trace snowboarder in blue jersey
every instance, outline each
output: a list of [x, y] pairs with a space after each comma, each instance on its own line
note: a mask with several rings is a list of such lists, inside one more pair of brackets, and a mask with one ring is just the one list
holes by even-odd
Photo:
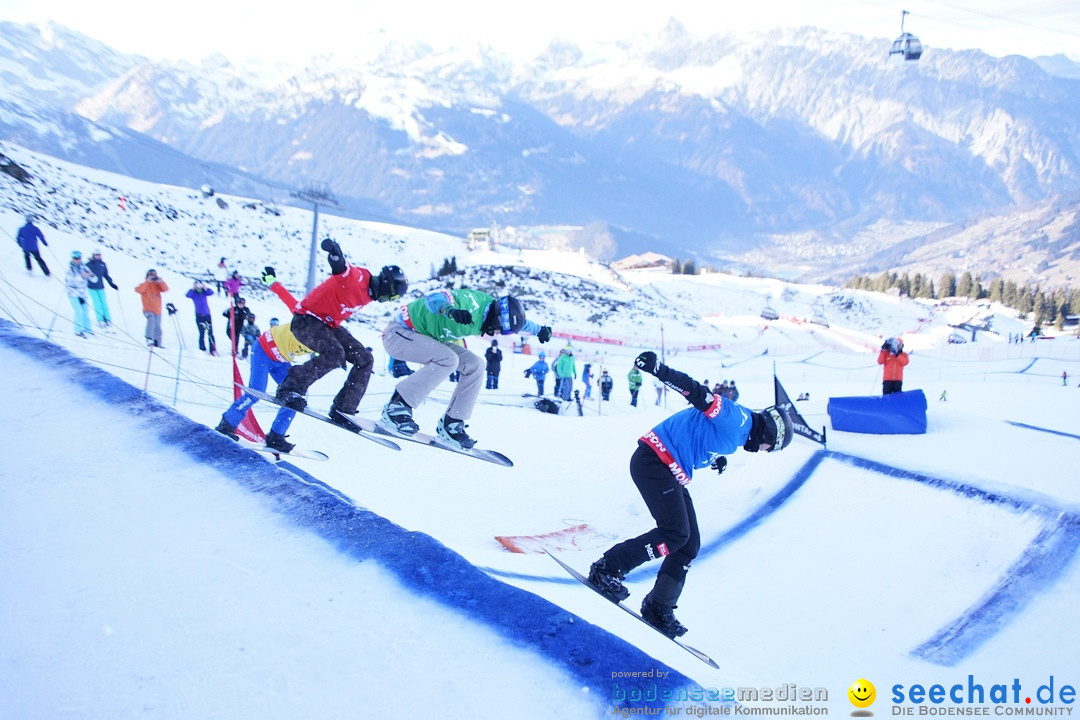
[[687, 487], [695, 469], [711, 468], [722, 474], [727, 464], [726, 456], [741, 447], [748, 452], [771, 452], [785, 448], [792, 441], [793, 425], [786, 409], [774, 406], [761, 411], [752, 411], [713, 392], [687, 375], [660, 363], [655, 353], [647, 350], [634, 359], [637, 369], [653, 375], [667, 386], [683, 395], [692, 406], [669, 417], [640, 438], [630, 461], [631, 477], [657, 524], [655, 528], [635, 538], [616, 544], [590, 567], [589, 582], [610, 600], [623, 601], [630, 593], [621, 582], [628, 572], [650, 560], [663, 558], [653, 589], [643, 599], [641, 610], [642, 618], [673, 639], [688, 632], [673, 614], [690, 565], [700, 548], [700, 537], [696, 515]]

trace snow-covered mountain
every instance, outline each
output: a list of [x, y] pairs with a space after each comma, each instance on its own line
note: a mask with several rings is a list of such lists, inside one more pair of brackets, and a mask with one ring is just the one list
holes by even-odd
[[[749, 36], [700, 38], [674, 20], [654, 35], [591, 48], [558, 41], [523, 65], [490, 50], [440, 51], [377, 37], [359, 43], [363, 56], [318, 58], [301, 70], [237, 68], [221, 57], [196, 66], [105, 54], [108, 61], [91, 62], [101, 45], [53, 25], [40, 33], [20, 25], [18, 41], [0, 44], [0, 62], [22, 68], [5, 87], [2, 129], [18, 143], [92, 165], [130, 172], [143, 151], [133, 141], [118, 149], [115, 127], [136, 131], [178, 153], [153, 148], [156, 169], [181, 168], [189, 185], [207, 161], [242, 169], [281, 187], [325, 181], [348, 206], [376, 217], [457, 232], [488, 225], [607, 224], [624, 254], [651, 249], [723, 265], [807, 278], [845, 279], [855, 271], [868, 272], [922, 261], [905, 250], [951, 238], [972, 219], [1052, 207], [1073, 216], [1080, 205], [1080, 82], [1051, 75], [1029, 59], [929, 49], [917, 64], [887, 58], [887, 43], [810, 28]], [[60, 37], [73, 68], [51, 64], [50, 111], [42, 108], [22, 47], [54, 46]], [[1034, 263], [973, 268], [980, 274], [1011, 274], [1016, 280], [1048, 280], [1033, 269], [1064, 265], [1056, 280], [1076, 273], [1067, 232], [1059, 254], [1045, 247]], [[39, 125], [42, 117], [71, 110], [89, 127], [81, 133]], [[114, 164], [86, 149], [108, 134]], [[218, 175], [215, 184], [227, 187], [233, 176]]]

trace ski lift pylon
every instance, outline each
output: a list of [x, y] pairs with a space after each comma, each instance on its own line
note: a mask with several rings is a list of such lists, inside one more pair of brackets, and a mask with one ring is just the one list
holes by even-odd
[[922, 51], [922, 45], [917, 36], [904, 30], [904, 23], [906, 16], [910, 12], [902, 9], [901, 34], [893, 43], [888, 55], [901, 54], [904, 60], [917, 60], [921, 57]]

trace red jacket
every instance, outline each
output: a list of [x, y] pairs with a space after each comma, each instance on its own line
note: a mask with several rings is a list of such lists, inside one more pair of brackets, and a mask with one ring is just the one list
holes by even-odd
[[904, 352], [894, 355], [888, 350], [882, 349], [879, 354], [877, 363], [884, 366], [883, 381], [903, 381], [903, 368], [908, 364], [909, 360], [908, 354]]
[[295, 310], [296, 314], [308, 314], [317, 317], [331, 327], [337, 327], [363, 306], [371, 302], [369, 287], [371, 274], [368, 270], [350, 264], [342, 274], [332, 275], [317, 286], [297, 304]]

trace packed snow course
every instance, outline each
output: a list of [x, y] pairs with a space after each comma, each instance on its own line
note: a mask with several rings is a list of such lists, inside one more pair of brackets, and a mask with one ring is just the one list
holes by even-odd
[[[52, 337], [150, 386], [149, 394], [5, 322], [6, 409], [11, 447], [5, 487], [7, 576], [27, 591], [6, 595], [7, 616], [27, 619], [8, 649], [10, 694], [14, 709], [55, 708], [47, 699], [122, 713], [134, 701], [163, 717], [236, 705], [241, 699], [190, 667], [209, 668], [232, 688], [300, 665], [319, 667], [318, 680], [371, 710], [421, 706], [401, 685], [440, 669], [434, 705], [475, 715], [591, 716], [613, 707], [662, 706], [625, 700], [627, 692], [648, 699], [651, 683], [612, 675], [664, 672], [663, 689], [797, 683], [829, 688], [842, 705], [842, 678], [869, 666], [886, 678], [897, 666], [1010, 668], [1045, 667], [1061, 676], [1073, 631], [1055, 625], [1076, 589], [1077, 492], [1059, 471], [1077, 458], [1068, 402], [1053, 416], [1054, 394], [1076, 392], [1041, 370], [1064, 361], [1018, 357], [984, 367], [971, 387], [951, 378], [949, 399], [931, 406], [932, 432], [923, 437], [880, 437], [831, 432], [827, 450], [800, 439], [781, 456], [735, 456], [720, 481], [700, 472], [692, 487], [707, 535], [679, 615], [693, 630], [692, 640], [721, 662], [720, 678], [644, 628], [626, 625], [543, 557], [508, 553], [490, 540], [509, 531], [538, 534], [586, 520], [594, 532], [561, 556], [583, 570], [608, 542], [641, 529], [648, 516], [634, 502], [624, 471], [628, 442], [662, 412], [647, 393], [638, 408], [587, 401], [583, 417], [543, 415], [532, 410], [517, 372], [531, 358], [509, 355], [502, 393], [485, 393], [481, 413], [508, 420], [482, 423], [492, 443], [518, 460], [518, 469], [491, 469], [416, 447], [395, 454], [313, 421], [294, 422], [292, 439], [331, 452], [330, 462], [275, 465], [208, 430], [228, 400], [226, 382], [216, 384], [217, 406], [190, 399], [208, 391], [197, 378], [209, 367], [228, 376], [229, 359], [152, 355], [114, 335], [83, 341], [54, 330]], [[336, 716], [306, 695], [305, 677], [293, 680], [291, 700], [243, 697], [244, 707], [267, 717], [303, 702]], [[785, 361], [780, 371], [816, 396], [827, 383]], [[1001, 421], [963, 415], [980, 401], [987, 408], [1012, 406]], [[619, 453], [604, 452], [604, 423], [620, 427]], [[629, 577], [636, 597], [648, 590], [652, 568], [644, 567]], [[767, 378], [772, 360], [756, 359], [739, 376]], [[487, 688], [468, 673], [491, 674], [491, 658], [501, 669], [497, 688]], [[876, 630], [849, 641], [841, 631], [851, 619]], [[570, 477], [553, 453], [573, 463], [600, 488]], [[372, 397], [387, 397], [393, 380], [382, 373], [373, 378]], [[201, 425], [161, 405], [179, 394], [184, 412], [201, 417]], [[316, 579], [294, 575], [314, 563], [325, 573]], [[65, 692], [47, 694], [34, 678], [46, 678]], [[743, 392], [765, 397], [761, 382], [745, 382]], [[460, 661], [469, 655], [488, 659], [483, 670]], [[247, 502], [225, 488], [236, 485], [257, 498]], [[153, 668], [154, 683], [138, 679], [144, 663]], [[232, 658], [255, 649], [257, 662]], [[298, 529], [324, 540], [319, 550]], [[489, 575], [534, 593], [524, 596]], [[252, 543], [269, 550], [252, 560]], [[258, 407], [264, 426], [274, 410]], [[915, 356], [930, 367], [946, 362]], [[817, 652], [831, 659], [814, 666]]]
[[[1057, 688], [1080, 682], [1075, 659], [1079, 490], [1076, 481], [1080, 346], [1072, 335], [1021, 345], [1004, 341], [1027, 326], [1000, 308], [928, 306], [901, 298], [837, 292], [749, 278], [628, 275], [605, 297], [601, 270], [568, 253], [477, 253], [468, 265], [507, 264], [594, 277], [597, 301], [548, 295], [531, 318], [551, 322], [564, 335], [545, 347], [550, 358], [569, 343], [582, 364], [610, 370], [617, 384], [610, 403], [590, 396], [579, 414], [549, 415], [532, 409], [534, 383], [522, 375], [536, 355], [515, 353], [506, 337], [500, 389], [483, 391], [469, 434], [516, 461], [506, 469], [416, 446], [394, 452], [302, 416], [290, 428], [290, 440], [330, 454], [328, 462], [280, 464], [236, 446], [211, 431], [232, 398], [232, 359], [197, 352], [183, 255], [175, 238], [159, 245], [148, 222], [128, 253], [101, 242], [120, 291], [109, 291], [115, 327], [77, 338], [60, 281], [25, 272], [13, 242], [1, 263], [6, 455], [0, 492], [0, 607], [7, 622], [0, 652], [0, 717], [355, 717], [359, 716], [602, 717], [630, 709], [719, 711], [725, 688], [824, 690], [820, 708], [848, 714], [847, 688], [860, 677], [876, 683], [880, 715], [894, 686], [1019, 682], [1030, 694], [1054, 676]], [[582, 571], [611, 544], [653, 525], [625, 470], [637, 436], [686, 404], [645, 384], [637, 406], [630, 406], [625, 374], [638, 350], [666, 347], [668, 362], [704, 380], [736, 379], [746, 406], [769, 405], [775, 371], [811, 426], [828, 426], [828, 398], [879, 394], [881, 372], [874, 360], [882, 335], [901, 334], [914, 351], [904, 387], [923, 389], [930, 403], [928, 433], [893, 437], [829, 431], [827, 449], [799, 437], [781, 454], [734, 453], [723, 476], [700, 470], [691, 486], [704, 540], [676, 614], [691, 629], [685, 640], [716, 658], [721, 670], [711, 669], [575, 583], [542, 554], [509, 552], [495, 537], [558, 537], [560, 558]], [[134, 287], [152, 263], [166, 279], [180, 312], [165, 319], [165, 349], [147, 352]], [[372, 307], [349, 330], [376, 351], [376, 369], [360, 412], [373, 418], [394, 389], [378, 336], [389, 308]], [[58, 271], [95, 230], [46, 227], [47, 260]], [[993, 312], [995, 329], [964, 345], [946, 344], [950, 322]], [[430, 266], [451, 250], [420, 233], [410, 263]], [[325, 409], [345, 376], [337, 370], [312, 387], [311, 406]], [[449, 382], [415, 412], [429, 431], [450, 397]], [[227, 254], [251, 269], [282, 259], [233, 244]], [[631, 605], [649, 591], [654, 565], [630, 576]], [[354, 227], [341, 233], [350, 256], [375, 256]], [[584, 319], [608, 299], [630, 299], [598, 326]], [[828, 329], [804, 321], [816, 299], [831, 309]], [[260, 320], [282, 313], [279, 304], [254, 296]], [[259, 404], [254, 414], [266, 428], [276, 409]], [[768, 303], [781, 318], [764, 322], [756, 313]], [[2, 221], [13, 235], [20, 216], [4, 211]], [[220, 315], [227, 303], [211, 302], [222, 347]], [[658, 308], [644, 313], [642, 294]]]

